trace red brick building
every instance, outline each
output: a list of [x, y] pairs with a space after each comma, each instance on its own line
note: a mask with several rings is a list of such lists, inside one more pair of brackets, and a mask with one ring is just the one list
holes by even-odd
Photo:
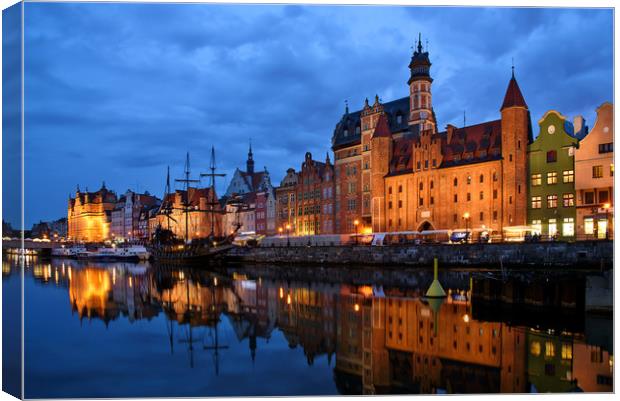
[[296, 223], [294, 227], [294, 235], [310, 235], [329, 234], [334, 232], [334, 168], [330, 160], [328, 154], [324, 163], [313, 160], [310, 152], [307, 152], [299, 173], [296, 188], [296, 206], [297, 210]]
[[501, 106], [499, 119], [459, 128], [447, 124], [445, 131], [437, 132], [437, 121], [432, 105], [432, 98], [429, 56], [419, 41], [410, 63], [409, 93], [406, 97], [382, 104], [377, 95], [371, 106], [366, 99], [363, 109], [350, 113], [348, 109], [336, 126], [332, 140], [335, 157], [336, 183], [336, 233], [355, 233], [354, 221], [359, 220], [364, 228], [377, 232], [390, 231], [414, 231], [468, 228], [477, 232], [502, 232], [506, 227], [525, 225], [527, 206], [527, 145], [532, 138], [529, 110], [513, 73]]
[[275, 189], [276, 199], [276, 233], [281, 229], [282, 233], [286, 233], [288, 226], [291, 233], [296, 231], [295, 230], [297, 218], [296, 195], [296, 189], [298, 182], [298, 175], [293, 168], [289, 168], [286, 175], [281, 182], [279, 187]]

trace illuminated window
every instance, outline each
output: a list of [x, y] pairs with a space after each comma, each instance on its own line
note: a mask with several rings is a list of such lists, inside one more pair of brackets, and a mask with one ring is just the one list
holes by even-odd
[[574, 206], [574, 194], [563, 194], [563, 207], [570, 207]]
[[572, 348], [571, 344], [564, 343], [562, 344], [561, 355], [563, 360], [568, 360], [572, 359]]
[[564, 218], [563, 223], [562, 230], [563, 236], [573, 236], [574, 234], [574, 218], [570, 217], [572, 218]]
[[532, 228], [533, 233], [539, 234], [540, 235], [542, 231], [542, 224], [541, 220], [532, 220], [531, 228]]
[[563, 182], [566, 183], [570, 183], [574, 182], [574, 170], [566, 170], [564, 171], [563, 172]]
[[553, 358], [555, 355], [555, 346], [552, 341], [547, 341], [545, 344], [545, 357], [548, 358]]
[[584, 221], [584, 233], [588, 235], [590, 235], [594, 234], [594, 219], [592, 218], [585, 218]]
[[552, 185], [557, 183], [557, 172], [548, 172], [547, 175], [547, 183], [548, 185]]
[[555, 236], [557, 233], [557, 220], [555, 219], [549, 219], [548, 224], [548, 235], [551, 237]]
[[530, 351], [531, 355], [535, 356], [539, 356], [541, 352], [541, 346], [540, 342], [536, 341], [532, 341], [531, 345], [530, 346]]
[[534, 186], [540, 186], [542, 183], [542, 174], [538, 173], [539, 174], [532, 174], [531, 177], [531, 185]]
[[547, 198], [547, 208], [557, 208], [558, 195], [548, 195]]
[[542, 206], [542, 197], [540, 196], [533, 196], [531, 199], [531, 205], [532, 209], [540, 209]]

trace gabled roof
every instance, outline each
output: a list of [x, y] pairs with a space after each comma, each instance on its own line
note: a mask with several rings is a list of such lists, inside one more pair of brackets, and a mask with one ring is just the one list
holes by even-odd
[[513, 107], [522, 107], [527, 108], [527, 105], [522, 94], [514, 75], [513, 75], [509, 83], [504, 99], [503, 103], [500, 109], [501, 112], [504, 108]]
[[393, 154], [390, 162], [389, 171], [389, 175], [396, 175], [411, 172], [413, 167], [412, 147], [415, 140], [414, 136], [408, 135], [393, 140]]
[[461, 128], [455, 128], [449, 144], [447, 138], [447, 132], [438, 133], [442, 138], [442, 147], [443, 159], [440, 167], [446, 167], [480, 162], [497, 159], [501, 157], [501, 120], [495, 120]]
[[391, 138], [391, 133], [386, 116], [383, 113], [379, 118], [373, 134], [373, 138], [384, 137]]

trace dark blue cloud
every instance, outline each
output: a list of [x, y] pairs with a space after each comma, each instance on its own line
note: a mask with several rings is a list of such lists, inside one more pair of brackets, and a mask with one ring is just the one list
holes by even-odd
[[185, 152], [190, 150], [195, 173], [207, 169], [211, 144], [216, 146], [219, 166], [230, 174], [245, 163], [248, 140], [252, 138], [257, 166], [267, 166], [277, 183], [289, 167], [299, 167], [306, 150], [322, 160], [330, 146], [331, 134], [348, 98], [351, 108], [360, 108], [365, 98], [378, 94], [385, 101], [406, 96], [410, 49], [419, 31], [428, 39], [434, 79], [433, 100], [440, 127], [448, 123], [460, 125], [466, 109], [468, 124], [499, 118], [499, 109], [510, 75], [511, 58], [515, 60], [517, 76], [535, 121], [550, 107], [569, 115], [584, 114], [592, 125], [595, 107], [612, 98], [612, 10], [499, 8], [303, 6], [164, 4], [57, 4], [27, 3], [26, 8], [25, 74], [27, 171], [27, 222], [64, 216], [67, 196], [77, 183], [95, 189], [103, 180], [118, 191], [137, 187], [161, 194], [167, 164], [175, 175], [181, 173]]

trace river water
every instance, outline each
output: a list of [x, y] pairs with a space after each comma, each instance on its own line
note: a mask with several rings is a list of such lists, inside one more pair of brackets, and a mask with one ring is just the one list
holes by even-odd
[[[589, 294], [584, 275], [564, 275], [560, 279], [547, 275], [491, 275], [476, 271], [441, 272], [439, 278], [448, 298], [430, 300], [423, 297], [433, 278], [431, 270], [370, 270], [235, 266], [223, 266], [216, 269], [160, 266], [148, 264], [86, 262], [64, 259], [26, 259], [25, 284], [25, 394], [27, 398], [290, 395], [461, 393], [612, 392], [613, 362], [611, 315], [584, 313]], [[19, 287], [19, 266], [15, 257], [3, 259], [3, 291], [10, 293]], [[496, 294], [519, 293], [518, 302], [500, 301]]]

